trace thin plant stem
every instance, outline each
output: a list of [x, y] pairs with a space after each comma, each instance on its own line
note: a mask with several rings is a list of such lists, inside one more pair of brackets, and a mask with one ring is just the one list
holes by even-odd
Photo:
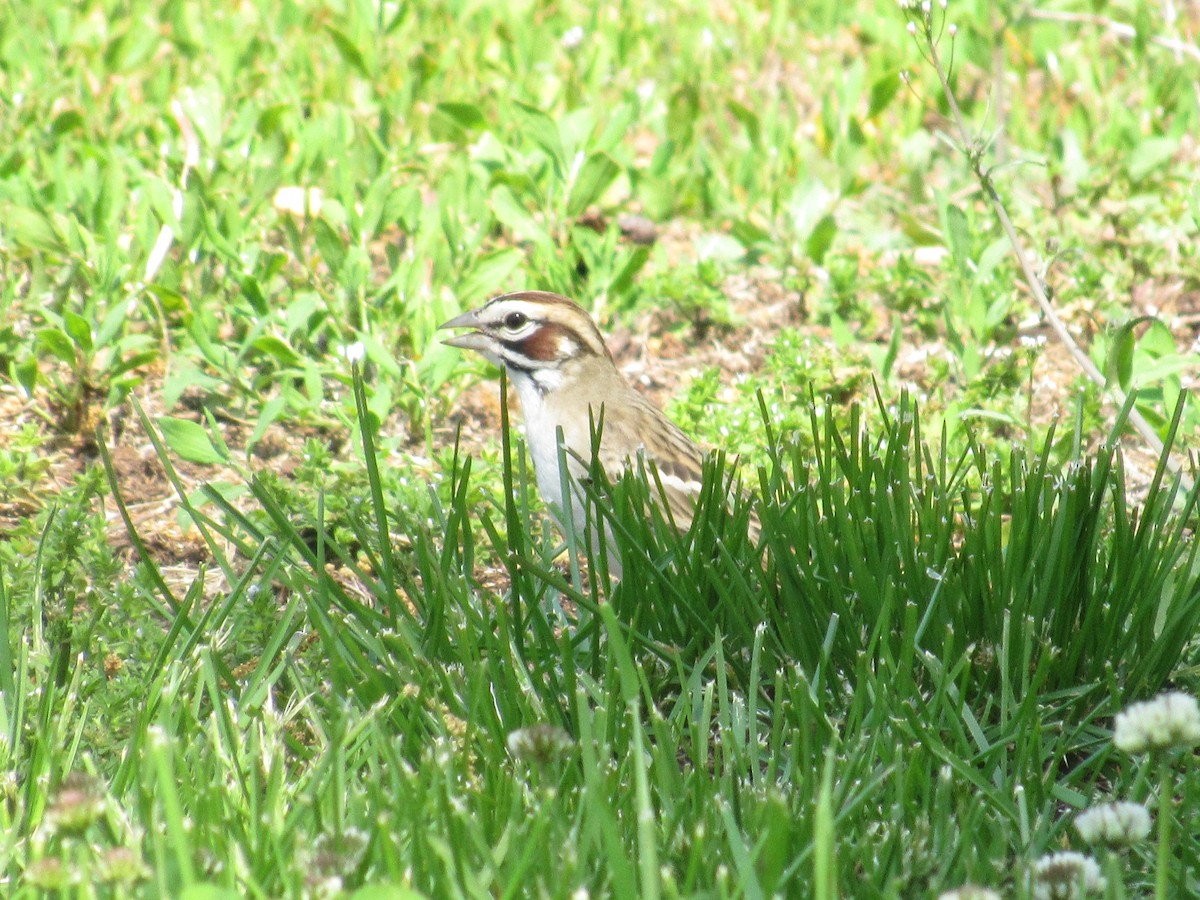
[[1171, 770], [1168, 754], [1162, 753], [1158, 762], [1158, 856], [1157, 863], [1154, 867], [1154, 900], [1166, 900], [1171, 871], [1171, 819], [1174, 815], [1171, 799], [1176, 795], [1172, 789]]
[[[997, 192], [989, 171], [983, 167], [984, 145], [972, 140], [964, 117], [949, 83], [949, 77], [940, 57], [932, 26], [932, 12], [924, 12], [922, 23], [925, 49], [938, 77], [956, 129], [961, 148], [1011, 246], [1021, 268], [1025, 280], [1043, 314], [1054, 332], [1086, 375], [1103, 389], [1107, 388], [1118, 407], [1125, 407], [1127, 397], [1119, 386], [1108, 381], [1073, 337], [1047, 297], [1041, 280], [1024, 250], [1004, 204]], [[1151, 449], [1161, 458], [1165, 452], [1164, 443], [1154, 429], [1135, 407], [1130, 406], [1129, 420]], [[1188, 491], [1192, 489], [1192, 482], [1175, 459], [1167, 455], [1166, 462], [1171, 471], [1179, 476]]]
[[1169, 762], [1168, 753], [1160, 753], [1158, 787], [1159, 793], [1158, 816], [1158, 842], [1155, 881], [1155, 900], [1165, 900], [1168, 896], [1168, 887], [1170, 868], [1170, 853], [1171, 827], [1173, 816], [1173, 784]]

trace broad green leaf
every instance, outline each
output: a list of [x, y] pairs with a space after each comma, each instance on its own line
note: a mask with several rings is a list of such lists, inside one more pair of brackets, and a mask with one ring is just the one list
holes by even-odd
[[162, 417], [157, 421], [167, 446], [182, 459], [199, 464], [219, 464], [227, 461], [225, 456], [221, 454], [203, 426], [193, 421], [172, 417]]
[[457, 294], [466, 305], [474, 305], [499, 292], [507, 284], [512, 273], [518, 269], [524, 260], [524, 254], [520, 251], [510, 247], [488, 253], [478, 258], [475, 264], [458, 287]]
[[568, 208], [568, 215], [572, 217], [579, 216], [591, 205], [598, 201], [620, 172], [620, 168], [616, 162], [605, 153], [590, 155], [584, 162], [572, 187]]
[[264, 402], [254, 430], [246, 443], [247, 451], [251, 450], [262, 438], [268, 428], [279, 419], [287, 405], [287, 399], [282, 395], [278, 395]]
[[500, 223], [510, 230], [514, 237], [519, 240], [527, 240], [541, 243], [547, 240], [545, 228], [537, 223], [526, 209], [518, 202], [509, 188], [503, 185], [498, 185], [490, 192], [492, 213]]
[[240, 900], [241, 895], [234, 891], [212, 884], [194, 884], [182, 890], [178, 896], [180, 900]]
[[1090, 176], [1090, 167], [1087, 155], [1079, 134], [1075, 128], [1064, 128], [1058, 137], [1057, 144], [1060, 159], [1059, 163], [1063, 174], [1072, 184], [1077, 185], [1086, 181]]
[[85, 120], [78, 110], [69, 109], [56, 116], [51, 125], [51, 132], [58, 138], [62, 138], [69, 132], [82, 130], [85, 126]]
[[185, 358], [170, 368], [163, 382], [162, 393], [163, 408], [174, 409], [186, 389], [194, 389], [211, 394], [228, 389], [225, 380], [209, 375], [194, 362]]
[[814, 227], [806, 242], [806, 254], [820, 266], [837, 233], [837, 223], [834, 215], [830, 213], [821, 218]]
[[27, 394], [32, 395], [38, 379], [38, 369], [37, 358], [31, 355], [15, 365], [13, 369], [14, 377]]
[[220, 146], [225, 125], [225, 96], [219, 81], [214, 77], [209, 75], [203, 77], [180, 92], [179, 99], [200, 140], [206, 147], [215, 148]]
[[793, 190], [786, 207], [791, 220], [790, 224], [796, 236], [806, 239], [833, 207], [837, 199], [835, 193], [820, 180], [814, 177], [809, 177], [798, 184]]
[[157, 348], [130, 355], [122, 358], [108, 370], [109, 377], [115, 378], [149, 365], [156, 361], [161, 356]]
[[684, 84], [675, 90], [670, 99], [667, 117], [667, 133], [670, 140], [677, 145], [686, 146], [692, 142], [695, 125], [700, 113], [700, 104], [699, 93], [693, 84]]
[[350, 896], [350, 900], [427, 900], [426, 895], [409, 887], [395, 884], [368, 885], [359, 889]]
[[650, 256], [650, 247], [644, 245], [635, 247], [613, 277], [609, 285], [609, 292], [619, 296], [629, 291], [633, 284], [634, 279], [645, 265]]
[[242, 295], [246, 298], [255, 313], [260, 316], [266, 316], [269, 312], [269, 305], [257, 279], [249, 274], [242, 279], [241, 284]]
[[57, 328], [42, 328], [37, 333], [38, 343], [47, 351], [68, 365], [74, 365], [76, 361], [76, 345], [64, 330]]
[[745, 105], [735, 100], [730, 100], [727, 107], [737, 121], [742, 124], [753, 146], [757, 148], [761, 140], [761, 124], [758, 114]]
[[338, 52], [346, 62], [365, 78], [371, 78], [371, 73], [364, 54], [355, 42], [344, 32], [331, 26], [327, 26], [326, 30], [333, 42]]
[[797, 838], [796, 820], [782, 794], [771, 789], [763, 800], [758, 827], [758, 851], [755, 865], [766, 896], [775, 896], [781, 877], [792, 857]]
[[516, 102], [513, 107], [518, 113], [521, 123], [521, 133], [542, 150], [551, 158], [559, 177], [566, 177], [566, 161], [561, 139], [557, 125], [551, 117], [534, 105], [523, 102]]
[[871, 86], [867, 118], [874, 118], [889, 105], [898, 92], [902, 83], [899, 72], [891, 72], [877, 79]]
[[142, 188], [155, 214], [161, 223], [171, 228], [174, 233], [178, 235], [182, 232], [182, 225], [179, 217], [176, 213], [176, 188], [158, 177], [147, 177], [143, 183]]
[[1133, 46], [1135, 52], [1139, 59], [1144, 58], [1148, 44], [1156, 27], [1153, 15], [1147, 0], [1138, 0], [1133, 18], [1134, 33]]
[[697, 236], [693, 242], [696, 253], [700, 260], [710, 260], [718, 262], [732, 262], [742, 259], [745, 254], [745, 247], [734, 236], [721, 232], [709, 232]]
[[254, 348], [271, 357], [283, 367], [287, 368], [298, 366], [302, 358], [286, 341], [275, 335], [267, 334], [259, 337], [251, 343]]
[[76, 345], [86, 352], [90, 352], [93, 347], [91, 328], [90, 324], [80, 315], [69, 310], [64, 312], [63, 319], [65, 329]]
[[39, 210], [13, 204], [0, 208], [0, 219], [6, 232], [11, 235], [15, 243], [20, 246], [45, 252], [62, 253], [66, 248], [60, 233], [52, 219]]
[[127, 317], [128, 309], [128, 304], [122, 302], [114, 303], [98, 324], [94, 338], [95, 345], [102, 347], [109, 345], [120, 334]]
[[[864, 146], [867, 142], [867, 138], [862, 128], [861, 122], [857, 116], [851, 116], [846, 123], [845, 130], [846, 136], [851, 144], [855, 146]], [[846, 194], [851, 194], [855, 192], [847, 188]]]
[[1182, 372], [1197, 372], [1200, 361], [1190, 355], [1175, 354], [1169, 357], [1158, 359], [1154, 362], [1140, 365], [1136, 373], [1136, 384], [1141, 387], [1157, 383], [1164, 380], [1173, 378]]
[[893, 329], [886, 352], [880, 365], [880, 371], [885, 382], [890, 382], [895, 365], [902, 343], [904, 333], [903, 328], [903, 321], [901, 317], [895, 317]]
[[1179, 147], [1178, 139], [1171, 137], [1150, 137], [1140, 142], [1129, 155], [1127, 162], [1128, 176], [1134, 181], [1140, 181], [1169, 162]]
[[565, 159], [572, 160], [573, 166], [575, 157], [582, 152], [585, 156], [589, 153], [600, 152], [599, 148], [592, 147], [590, 140], [597, 128], [596, 115], [594, 108], [584, 106], [554, 116]]
[[953, 259], [962, 272], [970, 261], [970, 252], [972, 243], [970, 227], [966, 215], [959, 206], [952, 204], [947, 204], [944, 210], [945, 241]]
[[340, 272], [346, 257], [346, 244], [341, 234], [337, 231], [323, 218], [318, 218], [313, 223], [314, 236], [320, 253], [332, 272], [336, 273]]
[[158, 300], [165, 312], [172, 313], [177, 313], [185, 309], [187, 305], [186, 298], [176, 290], [157, 282], [146, 285], [146, 291]]
[[768, 230], [745, 218], [741, 218], [731, 222], [730, 233], [746, 248], [750, 248], [770, 244], [772, 236]]
[[382, 340], [373, 333], [359, 333], [358, 338], [363, 344], [366, 351], [366, 358], [372, 364], [378, 367], [380, 374], [386, 378], [399, 382], [404, 376], [404, 371], [411, 361], [404, 359], [398, 359], [395, 353], [395, 348]]
[[611, 152], [624, 144], [639, 118], [639, 111], [636, 105], [632, 103], [621, 103], [607, 113], [602, 119], [602, 130], [598, 137], [594, 138], [591, 145], [596, 151]]
[[463, 131], [486, 128], [486, 119], [478, 106], [473, 104], [447, 101], [438, 103], [435, 109], [435, 114], [439, 114], [452, 122]]
[[1153, 317], [1141, 316], [1133, 319], [1121, 326], [1113, 336], [1105, 363], [1105, 376], [1110, 383], [1114, 381], [1125, 391], [1129, 390], [1132, 374], [1133, 358], [1137, 340], [1133, 330], [1139, 325], [1148, 321], [1153, 321]]
[[[465, 144], [471, 140], [474, 132], [483, 125], [482, 116], [477, 109], [464, 104], [452, 103], [443, 103], [436, 107], [430, 117], [429, 126], [432, 137], [437, 140]], [[467, 111], [473, 109], [475, 116]]]
[[[1138, 342], [1140, 348], [1154, 358], [1161, 358], [1177, 355], [1178, 351], [1175, 339], [1169, 326], [1161, 320], [1153, 317], [1146, 317], [1150, 323]], [[1200, 363], [1200, 359], [1190, 354], [1192, 364]]]
[[258, 112], [256, 123], [256, 130], [261, 136], [266, 137], [279, 133], [290, 115], [294, 115], [296, 111], [292, 104], [272, 104], [264, 107]]
[[215, 217], [207, 207], [201, 207], [201, 220], [205, 237], [210, 241], [214, 249], [229, 263], [240, 266], [242, 262], [241, 258], [236, 248], [227, 237], [223, 229], [223, 223]]

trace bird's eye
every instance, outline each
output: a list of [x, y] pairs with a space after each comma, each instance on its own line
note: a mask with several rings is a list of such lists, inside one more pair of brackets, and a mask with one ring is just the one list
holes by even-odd
[[508, 314], [504, 320], [504, 324], [507, 329], [515, 331], [519, 329], [527, 323], [528, 317], [523, 313], [515, 311]]

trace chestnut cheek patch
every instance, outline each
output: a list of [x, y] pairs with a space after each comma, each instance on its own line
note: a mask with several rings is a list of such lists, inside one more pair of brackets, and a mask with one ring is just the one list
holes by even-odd
[[537, 361], [548, 362], [567, 357], [574, 352], [575, 343], [568, 335], [566, 329], [554, 323], [544, 323], [528, 336], [513, 343], [514, 348], [526, 358]]

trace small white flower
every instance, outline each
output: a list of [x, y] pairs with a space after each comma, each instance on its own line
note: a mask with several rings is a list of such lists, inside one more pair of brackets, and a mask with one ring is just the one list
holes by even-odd
[[954, 38], [957, 34], [958, 29], [956, 24], [951, 24], [948, 29], [949, 37]]
[[988, 888], [972, 885], [965, 885], [956, 889], [939, 894], [938, 900], [1001, 900], [1001, 895], [997, 892]]
[[1127, 753], [1134, 754], [1177, 747], [1190, 747], [1200, 743], [1200, 705], [1195, 697], [1181, 692], [1167, 692], [1149, 701], [1134, 704], [1117, 715], [1115, 722], [1114, 745]]
[[582, 26], [576, 25], [567, 30], [562, 36], [560, 40], [561, 46], [568, 51], [578, 48], [582, 43], [585, 36], [585, 32]]
[[1086, 810], [1076, 817], [1074, 824], [1082, 839], [1089, 844], [1100, 844], [1112, 848], [1128, 847], [1143, 840], [1150, 834], [1151, 826], [1150, 814], [1142, 805], [1130, 802], [1115, 802], [1097, 805]]
[[909, 21], [907, 24], [906, 29], [910, 35], [916, 36], [917, 31], [917, 27], [915, 22]]
[[1066, 851], [1042, 856], [1034, 865], [1034, 896], [1040, 900], [1065, 900], [1104, 891], [1106, 883], [1095, 860], [1078, 852]]
[[543, 723], [515, 730], [509, 734], [506, 742], [509, 752], [514, 758], [544, 766], [565, 756], [574, 745], [574, 739], [563, 729], [554, 725]]
[[323, 201], [323, 190], [317, 187], [307, 188], [299, 186], [285, 186], [278, 189], [273, 198], [273, 205], [276, 211], [289, 214], [298, 217], [319, 215]]
[[358, 341], [347, 345], [339, 345], [336, 349], [337, 354], [351, 363], [360, 363], [365, 359], [366, 355], [365, 347], [362, 341]]

